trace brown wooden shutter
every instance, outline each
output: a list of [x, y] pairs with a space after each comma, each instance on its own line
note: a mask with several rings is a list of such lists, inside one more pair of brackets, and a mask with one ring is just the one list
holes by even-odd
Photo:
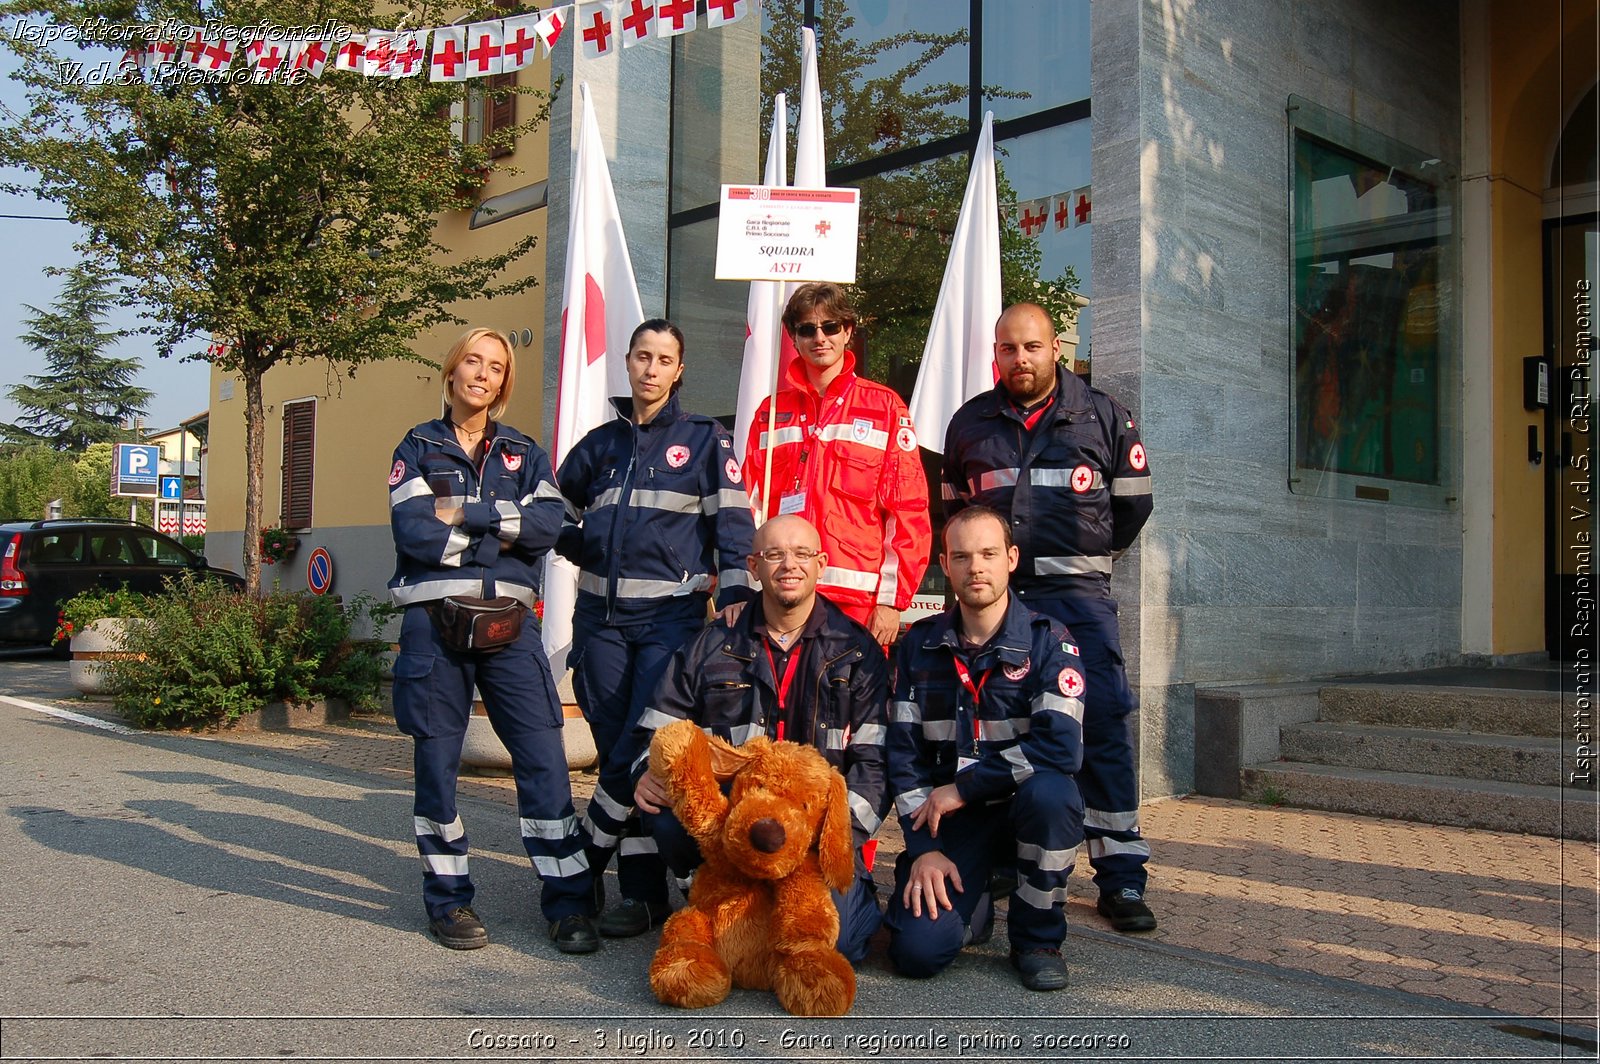
[[[484, 83], [489, 94], [485, 101], [485, 111], [483, 137], [486, 142], [499, 130], [512, 128], [516, 123], [516, 106], [517, 96], [515, 92], [507, 91], [500, 95], [494, 95], [495, 91], [514, 89], [517, 83], [516, 73], [490, 76]], [[514, 140], [491, 149], [489, 153], [490, 158], [499, 158], [512, 154], [515, 147]]]
[[286, 529], [309, 530], [312, 525], [312, 511], [316, 405], [313, 400], [284, 404], [282, 476], [282, 510], [279, 523]]

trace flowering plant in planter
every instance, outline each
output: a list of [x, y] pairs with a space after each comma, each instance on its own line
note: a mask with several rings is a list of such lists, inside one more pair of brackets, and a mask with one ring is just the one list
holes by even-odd
[[298, 536], [280, 527], [262, 529], [259, 538], [261, 561], [269, 565], [284, 561], [293, 555], [298, 548], [300, 541]]
[[133, 618], [147, 616], [148, 596], [130, 590], [125, 584], [114, 589], [85, 591], [63, 602], [58, 614], [58, 622], [52, 642], [59, 642], [70, 639], [96, 621], [108, 618]]

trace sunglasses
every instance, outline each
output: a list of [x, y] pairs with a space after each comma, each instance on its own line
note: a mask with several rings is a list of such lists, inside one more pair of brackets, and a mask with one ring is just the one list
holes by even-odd
[[802, 339], [813, 339], [817, 334], [819, 328], [824, 335], [832, 337], [839, 334], [845, 327], [845, 323], [837, 320], [827, 320], [820, 323], [805, 322], [797, 325], [792, 329], [795, 336]]

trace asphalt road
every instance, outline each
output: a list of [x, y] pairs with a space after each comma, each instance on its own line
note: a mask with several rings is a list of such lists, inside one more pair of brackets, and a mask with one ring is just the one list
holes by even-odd
[[1492, 1021], [1422, 999], [1147, 947], [1109, 934], [1075, 930], [1067, 944], [1073, 986], [1058, 994], [1022, 990], [1006, 962], [1003, 935], [931, 982], [900, 980], [877, 954], [862, 967], [854, 1012], [840, 1020], [801, 1020], [782, 1014], [769, 994], [738, 991], [720, 1007], [690, 1014], [658, 1005], [645, 980], [655, 936], [608, 942], [598, 955], [567, 958], [549, 946], [512, 811], [490, 802], [464, 801], [461, 810], [474, 842], [473, 871], [492, 946], [469, 954], [446, 951], [426, 937], [407, 792], [385, 781], [211, 739], [113, 732], [24, 709], [29, 685], [25, 662], [1, 662], [0, 730], [0, 851], [8, 856], [0, 907], [0, 1059], [603, 1060], [1530, 1060], [1593, 1053], [1505, 1032]]

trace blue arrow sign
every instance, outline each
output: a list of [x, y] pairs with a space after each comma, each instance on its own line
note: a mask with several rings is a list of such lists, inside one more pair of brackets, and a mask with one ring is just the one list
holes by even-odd
[[177, 476], [161, 476], [160, 481], [160, 498], [167, 500], [179, 500], [182, 496], [182, 478]]

